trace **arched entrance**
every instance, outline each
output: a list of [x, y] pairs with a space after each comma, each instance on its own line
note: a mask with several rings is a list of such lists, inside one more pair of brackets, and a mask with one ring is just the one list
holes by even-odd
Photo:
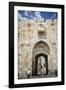
[[[41, 73], [44, 66], [44, 75], [47, 75], [48, 74], [48, 56], [46, 54], [43, 53], [41, 53], [35, 56], [35, 74], [34, 75], [41, 75], [42, 73]], [[42, 64], [44, 65], [42, 66]], [[43, 59], [41, 60], [41, 59]], [[44, 60], [42, 61], [42, 60]]]
[[33, 49], [33, 53], [32, 64], [32, 76], [42, 76], [42, 74], [45, 75], [49, 74], [48, 73], [48, 57], [49, 51], [49, 47], [45, 42], [41, 41], [37, 43], [36, 43]]

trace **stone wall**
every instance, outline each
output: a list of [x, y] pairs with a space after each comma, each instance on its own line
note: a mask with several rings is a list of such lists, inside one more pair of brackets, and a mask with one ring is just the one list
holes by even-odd
[[46, 43], [49, 47], [49, 52], [51, 53], [44, 52], [47, 53], [48, 57], [48, 65], [49, 75], [52, 71], [53, 73], [56, 69], [57, 71], [57, 59], [58, 61], [57, 52], [58, 52], [57, 49], [57, 43], [58, 45], [57, 41], [58, 37], [57, 32], [58, 31], [57, 26], [57, 21], [56, 19], [52, 21], [53, 20], [45, 20], [47, 21], [39, 20], [31, 20], [25, 19], [27, 20], [18, 21], [18, 67], [19, 77], [17, 78], [27, 78], [27, 72], [30, 67], [31, 72], [32, 74], [32, 67], [33, 53], [33, 49], [36, 43], [39, 43], [37, 42], [42, 41]]

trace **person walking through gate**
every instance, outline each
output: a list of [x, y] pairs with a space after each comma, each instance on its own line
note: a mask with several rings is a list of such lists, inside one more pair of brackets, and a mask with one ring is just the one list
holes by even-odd
[[28, 68], [27, 77], [28, 78], [30, 78], [31, 74], [31, 70], [29, 69]]
[[45, 75], [45, 68], [46, 62], [44, 57], [42, 56], [40, 57], [42, 69], [41, 68], [42, 77], [44, 73]]

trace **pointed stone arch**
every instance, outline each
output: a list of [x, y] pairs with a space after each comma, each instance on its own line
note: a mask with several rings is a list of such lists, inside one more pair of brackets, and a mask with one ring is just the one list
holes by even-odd
[[[47, 60], [48, 58], [49, 53], [50, 55], [50, 49], [47, 43], [43, 41], [39, 41], [34, 45], [32, 55], [32, 75], [35, 75], [36, 70], [35, 69], [37, 61], [36, 63], [36, 58], [38, 55], [38, 57], [42, 55], [42, 56], [46, 57]], [[48, 72], [48, 67], [47, 68], [47, 74]], [[47, 65], [48, 66], [48, 62]]]

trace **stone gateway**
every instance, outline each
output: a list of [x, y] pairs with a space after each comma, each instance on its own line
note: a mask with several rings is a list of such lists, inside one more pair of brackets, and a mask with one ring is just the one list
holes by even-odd
[[[57, 76], [58, 68], [58, 55], [57, 57], [58, 51], [57, 52], [58, 47], [58, 43], [57, 39], [58, 41], [57, 23], [57, 19], [52, 20], [52, 19], [45, 20], [45, 21], [42, 19], [32, 20], [31, 18], [30, 20], [26, 19], [27, 20], [23, 19], [25, 20], [18, 21], [18, 79], [34, 78], [49, 77], [55, 77]], [[29, 72], [29, 76], [28, 74]]]

